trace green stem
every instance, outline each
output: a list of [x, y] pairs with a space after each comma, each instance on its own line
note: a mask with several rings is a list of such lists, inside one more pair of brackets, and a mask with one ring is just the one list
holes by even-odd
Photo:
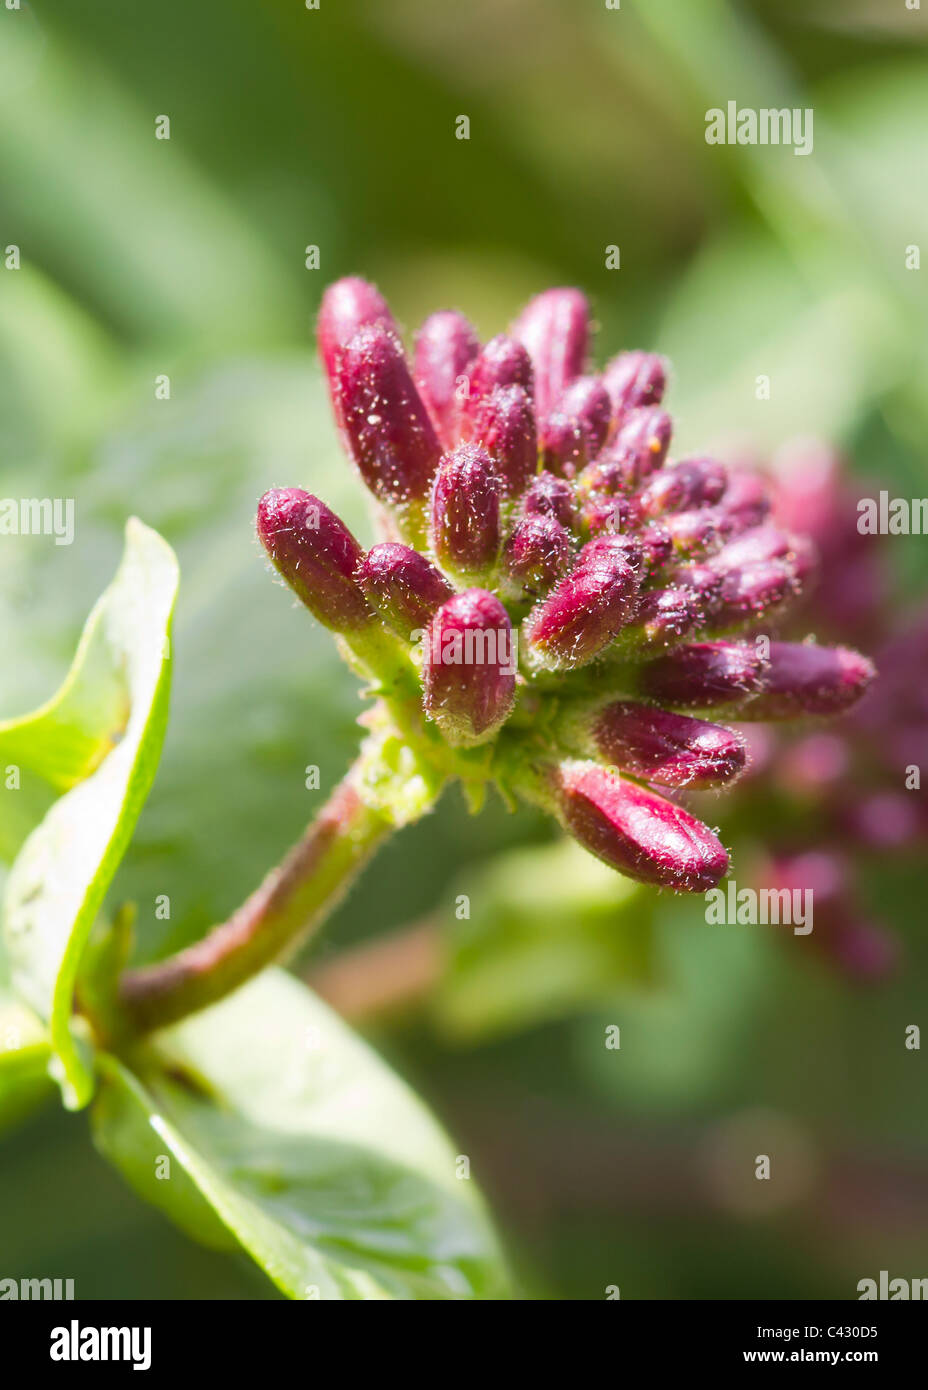
[[153, 1031], [217, 1002], [268, 965], [295, 950], [334, 907], [361, 868], [397, 826], [386, 810], [374, 809], [357, 790], [357, 769], [352, 770], [280, 865], [226, 922], [214, 928], [204, 939], [162, 962], [127, 972], [121, 979], [119, 993], [119, 1030], [133, 1034]]

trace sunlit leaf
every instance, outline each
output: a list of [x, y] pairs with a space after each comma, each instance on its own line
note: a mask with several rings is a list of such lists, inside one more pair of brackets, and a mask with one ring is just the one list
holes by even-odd
[[264, 974], [219, 1005], [159, 1035], [157, 1047], [135, 1058], [135, 1075], [111, 1057], [101, 1057], [102, 1083], [91, 1114], [96, 1142], [137, 1191], [195, 1237], [212, 1245], [240, 1245], [288, 1297], [303, 1299], [462, 1299], [505, 1296], [505, 1282], [500, 1255], [473, 1179], [419, 1100], [345, 1024], [294, 978], [274, 970]]

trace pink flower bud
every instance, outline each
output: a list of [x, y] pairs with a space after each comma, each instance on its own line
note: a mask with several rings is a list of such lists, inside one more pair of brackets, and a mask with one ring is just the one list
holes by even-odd
[[257, 516], [257, 534], [274, 566], [289, 586], [320, 622], [336, 632], [350, 632], [374, 623], [376, 619], [355, 576], [355, 572], [363, 556], [362, 548], [344, 523], [318, 498], [300, 489], [272, 489], [260, 499]]
[[586, 849], [629, 877], [677, 891], [704, 892], [717, 885], [728, 870], [728, 856], [721, 842], [705, 825], [675, 803], [592, 762], [570, 760], [558, 765], [555, 789], [559, 818]]
[[535, 370], [535, 401], [539, 418], [545, 418], [557, 405], [566, 387], [584, 371], [589, 345], [589, 312], [586, 298], [578, 289], [550, 289], [531, 300], [513, 326], [512, 334], [529, 352]]
[[575, 518], [574, 490], [569, 482], [546, 471], [542, 471], [535, 478], [524, 495], [523, 504], [523, 515], [551, 515], [568, 529], [573, 526]]
[[791, 566], [782, 560], [768, 560], [725, 571], [717, 595], [708, 608], [707, 616], [711, 626], [718, 630], [739, 626], [781, 610], [786, 603], [797, 596], [800, 587]]
[[460, 576], [483, 576], [495, 565], [500, 546], [500, 483], [486, 449], [467, 443], [442, 457], [435, 478], [431, 496], [430, 541], [439, 564], [453, 574]]
[[609, 449], [609, 457], [616, 460], [625, 460], [625, 466], [638, 484], [662, 467], [666, 459], [672, 435], [672, 421], [667, 413], [657, 408], [643, 407], [630, 411], [621, 421], [615, 437]]
[[554, 591], [533, 608], [522, 627], [534, 664], [550, 669], [561, 670], [574, 669], [592, 660], [612, 641], [634, 614], [638, 590], [638, 566], [631, 562], [624, 537], [601, 537], [584, 547], [573, 570], [562, 579]]
[[713, 553], [723, 545], [732, 528], [733, 524], [728, 514], [720, 508], [701, 507], [696, 509], [672, 513], [665, 516], [662, 522], [670, 534], [674, 548], [680, 555], [688, 557], [704, 557]]
[[329, 286], [323, 296], [317, 323], [317, 342], [328, 382], [337, 423], [342, 424], [336, 384], [336, 358], [362, 326], [380, 324], [398, 335], [398, 329], [386, 302], [374, 286], [357, 277], [346, 277]]
[[653, 516], [660, 516], [670, 512], [678, 512], [717, 503], [724, 493], [727, 483], [727, 471], [723, 465], [710, 458], [684, 460], [663, 469], [654, 475], [642, 495], [642, 505], [645, 512]]
[[513, 598], [536, 597], [545, 592], [566, 573], [570, 562], [570, 538], [566, 528], [552, 515], [527, 515], [517, 523], [504, 548], [503, 567], [507, 583], [507, 590]]
[[685, 709], [710, 709], [730, 706], [739, 708], [739, 718], [746, 717], [741, 709], [741, 703], [765, 688], [766, 663], [754, 646], [746, 643], [703, 642], [681, 645], [641, 667], [639, 681], [641, 694], [665, 704]]
[[459, 425], [459, 403], [457, 392], [458, 380], [468, 373], [479, 352], [480, 345], [474, 328], [462, 314], [450, 310], [436, 312], [426, 319], [416, 337], [414, 363], [415, 382], [432, 419], [443, 447], [452, 448], [457, 441]]
[[769, 669], [763, 693], [749, 703], [739, 717], [746, 719], [785, 719], [816, 715], [835, 715], [848, 709], [860, 699], [875, 676], [874, 666], [869, 660], [855, 651], [842, 647], [822, 647], [809, 643], [774, 642], [770, 644]]
[[486, 449], [502, 482], [503, 496], [512, 497], [520, 495], [536, 475], [538, 463], [538, 447], [534, 412], [530, 397], [522, 386], [497, 387], [481, 403], [474, 416], [472, 432], [474, 440]]
[[723, 785], [737, 777], [746, 765], [745, 741], [734, 732], [715, 724], [633, 702], [615, 701], [601, 707], [591, 718], [591, 737], [599, 756], [634, 776], [669, 787], [700, 789]]
[[702, 605], [700, 597], [696, 592], [683, 586], [650, 590], [642, 595], [631, 635], [637, 645], [666, 646], [679, 641], [694, 630], [702, 618]]
[[612, 404], [608, 393], [600, 378], [595, 376], [581, 376], [572, 382], [563, 393], [557, 409], [580, 425], [586, 441], [586, 453], [591, 458], [595, 457], [606, 441], [612, 419]]
[[438, 608], [453, 595], [452, 587], [434, 565], [421, 553], [403, 544], [389, 542], [374, 546], [364, 558], [357, 572], [358, 581], [369, 603], [396, 632], [407, 639], [414, 633], [427, 627]]
[[637, 530], [642, 520], [639, 500], [633, 496], [616, 496], [599, 493], [594, 493], [587, 496], [580, 509], [580, 520], [594, 538], [604, 533], [625, 534]]
[[555, 411], [542, 421], [539, 431], [539, 441], [542, 463], [545, 469], [572, 480], [585, 467], [587, 459], [587, 438], [580, 422], [560, 411]]
[[730, 533], [734, 535], [760, 525], [769, 514], [772, 505], [769, 487], [761, 476], [749, 469], [729, 469], [728, 484], [719, 506], [727, 515]]
[[653, 522], [639, 530], [638, 539], [642, 549], [650, 580], [654, 581], [660, 578], [661, 572], [673, 557], [673, 538], [667, 526], [660, 522]]
[[361, 329], [338, 356], [336, 371], [337, 388], [349, 451], [367, 487], [384, 502], [397, 504], [426, 497], [441, 451], [435, 430], [411, 378], [400, 341], [386, 326], [375, 324]]
[[639, 351], [631, 351], [619, 354], [608, 363], [602, 375], [603, 382], [611, 398], [614, 419], [619, 420], [624, 414], [638, 407], [660, 405], [666, 385], [666, 374], [663, 360], [659, 356]]
[[477, 588], [455, 594], [437, 611], [428, 629], [426, 658], [423, 669], [424, 707], [448, 742], [457, 746], [473, 745], [491, 737], [507, 718], [514, 699], [516, 655], [510, 620], [502, 603], [493, 595]]
[[522, 388], [530, 400], [534, 402], [534, 375], [531, 360], [524, 346], [512, 338], [501, 334], [493, 338], [484, 346], [471, 365], [469, 376], [468, 394], [464, 406], [467, 417], [471, 422], [475, 420], [481, 403], [496, 389], [517, 386]]

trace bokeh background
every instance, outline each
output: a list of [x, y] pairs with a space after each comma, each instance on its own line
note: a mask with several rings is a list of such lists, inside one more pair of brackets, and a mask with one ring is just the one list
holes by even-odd
[[[304, 767], [320, 765], [323, 791], [342, 774], [356, 743], [357, 690], [326, 636], [272, 584], [251, 534], [255, 499], [270, 485], [307, 485], [370, 537], [362, 492], [339, 455], [312, 349], [313, 317], [325, 283], [348, 272], [376, 280], [409, 330], [435, 307], [461, 307], [489, 338], [541, 287], [575, 282], [592, 297], [602, 357], [635, 345], [670, 354], [678, 447], [772, 450], [798, 434], [831, 439], [859, 472], [907, 499], [926, 494], [928, 271], [906, 269], [906, 248], [928, 245], [928, 13], [896, 0], [621, 0], [477, 0], [464, 6], [424, 0], [194, 0], [25, 0], [0, 12], [0, 248], [20, 246], [21, 269], [0, 269], [0, 463], [2, 495], [75, 497], [78, 531], [70, 549], [41, 536], [0, 544], [0, 717], [31, 707], [58, 685], [89, 607], [116, 567], [125, 517], [136, 512], [176, 546], [182, 567], [171, 722], [158, 781], [110, 900], [139, 902], [139, 959], [173, 950], [228, 914], [297, 835], [322, 794], [305, 790]], [[426, 823], [405, 832], [375, 863], [307, 956], [304, 967], [432, 1102], [492, 1200], [523, 1293], [534, 1298], [602, 1298], [612, 1284], [627, 1298], [854, 1297], [860, 1277], [928, 1274], [928, 1114], [923, 1053], [904, 1048], [906, 1025], [927, 1023], [923, 857], [863, 856], [855, 886], [861, 913], [885, 923], [900, 946], [892, 978], [865, 986], [774, 928], [707, 927], [702, 904], [634, 891], [554, 842], [546, 823], [493, 806], [472, 820], [454, 793]], [[89, 1149], [85, 1120], [47, 1109], [9, 1126], [0, 1149], [0, 1275], [74, 1277], [79, 1297], [271, 1298], [272, 1288], [246, 1264], [198, 1250], [137, 1200]], [[741, 106], [814, 107], [814, 152], [705, 144], [705, 111], [732, 98]], [[895, 536], [882, 549], [899, 610], [928, 590], [927, 539]], [[764, 846], [764, 814], [720, 797], [710, 813], [735, 851], [735, 876]], [[753, 1180], [757, 1153], [773, 1156], [772, 1181]], [[470, 894], [472, 921], [454, 921], [455, 894]], [[171, 921], [155, 920], [154, 898], [171, 896]], [[167, 373], [171, 400], [155, 400], [155, 376]], [[756, 399], [757, 375], [770, 375], [771, 399]], [[170, 116], [171, 140], [154, 139], [160, 115]], [[622, 1028], [618, 1051], [603, 1045], [610, 1024]], [[470, 140], [454, 138], [460, 114], [470, 116]], [[621, 269], [606, 269], [606, 247], [619, 246]], [[320, 270], [306, 269], [306, 247], [319, 247]]]

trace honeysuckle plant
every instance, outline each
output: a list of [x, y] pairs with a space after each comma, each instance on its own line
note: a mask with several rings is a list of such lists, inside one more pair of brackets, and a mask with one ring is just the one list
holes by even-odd
[[513, 811], [522, 802], [541, 808], [610, 869], [650, 887], [695, 894], [717, 885], [729, 868], [723, 841], [682, 803], [687, 792], [731, 785], [746, 766], [746, 742], [731, 722], [826, 718], [852, 707], [874, 676], [870, 662], [852, 649], [777, 639], [779, 623], [816, 574], [815, 546], [771, 520], [769, 488], [758, 474], [704, 457], [672, 457], [672, 420], [663, 407], [667, 365], [652, 353], [625, 352], [591, 371], [589, 307], [579, 290], [554, 288], [533, 300], [508, 331], [483, 344], [461, 313], [440, 311], [422, 325], [410, 357], [386, 302], [370, 284], [352, 277], [325, 293], [318, 323], [320, 353], [344, 450], [371, 494], [380, 540], [366, 550], [323, 499], [291, 486], [260, 498], [256, 533], [277, 574], [333, 639], [364, 685], [359, 756], [300, 840], [231, 918], [167, 960], [129, 969], [132, 909], [105, 912], [105, 897], [155, 773], [166, 721], [177, 566], [168, 544], [137, 520], [129, 523], [123, 566], [90, 618], [67, 681], [47, 706], [0, 726], [0, 760], [22, 772], [21, 799], [4, 803], [0, 849], [12, 865], [5, 888], [0, 976], [0, 1100], [24, 1104], [52, 1073], [71, 1109], [90, 1105], [95, 1141], [138, 1190], [201, 1241], [247, 1251], [290, 1297], [498, 1298], [507, 1287], [495, 1238], [465, 1167], [420, 1103], [297, 979], [274, 970], [325, 918], [371, 855], [397, 830], [429, 812], [449, 784], [459, 782], [476, 813], [492, 788]]

